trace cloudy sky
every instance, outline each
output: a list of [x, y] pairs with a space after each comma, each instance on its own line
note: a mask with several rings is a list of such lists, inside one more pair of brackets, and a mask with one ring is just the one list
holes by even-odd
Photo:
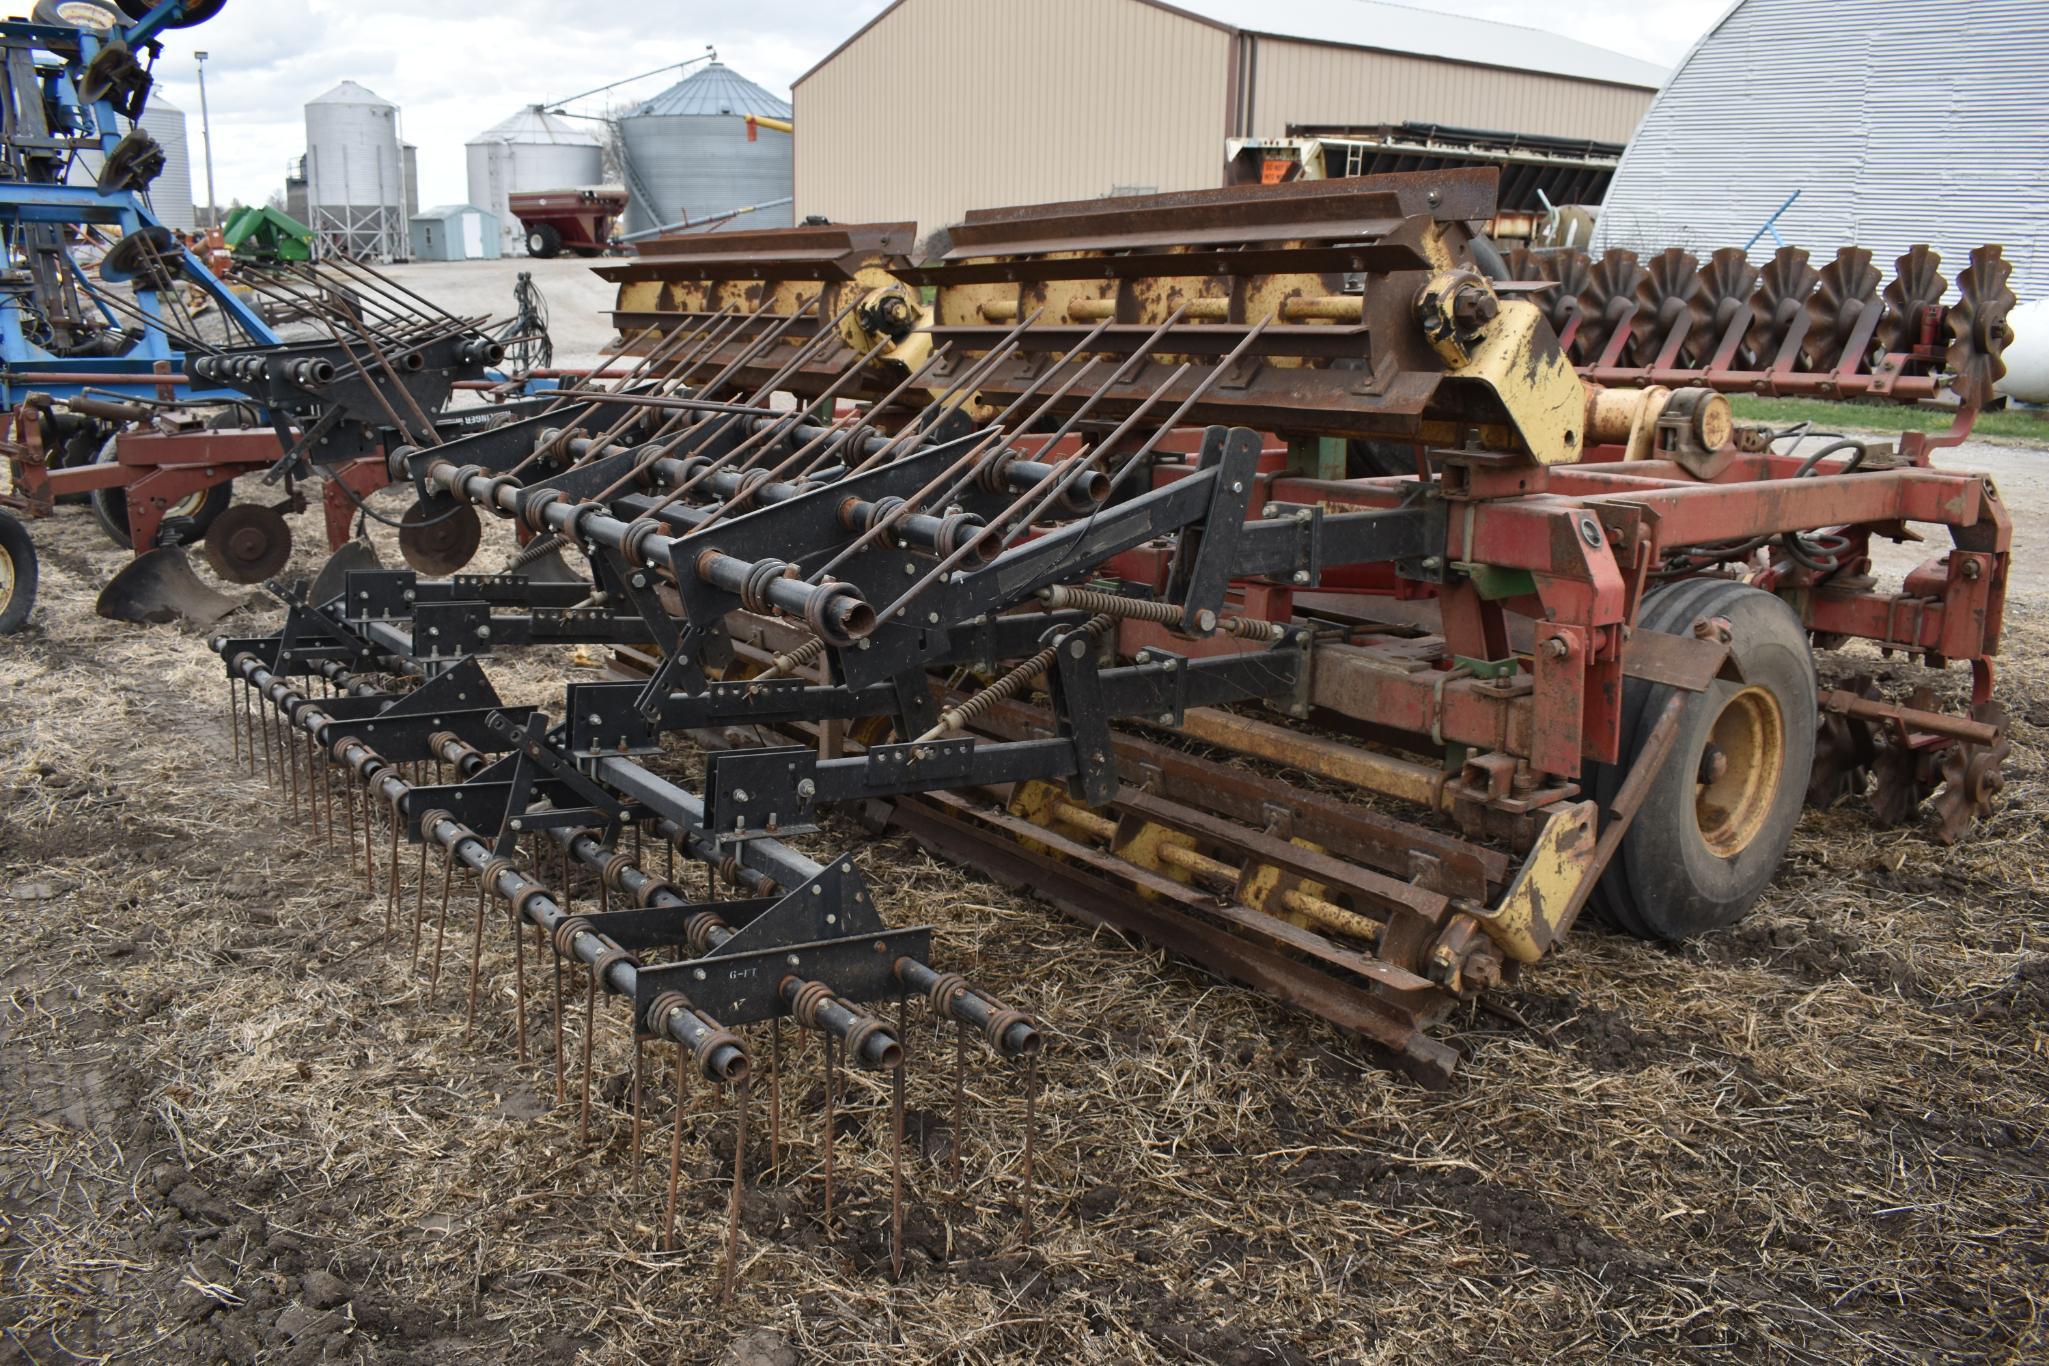
[[[196, 198], [205, 199], [194, 51], [208, 50], [207, 92], [216, 138], [214, 160], [219, 199], [260, 202], [282, 187], [286, 163], [304, 150], [302, 103], [352, 78], [401, 106], [406, 138], [419, 146], [422, 201], [431, 205], [466, 199], [464, 142], [529, 103], [550, 101], [701, 53], [709, 43], [734, 69], [785, 97], [790, 83], [880, 9], [887, 0], [720, 0], [643, 0], [618, 6], [589, 6], [570, 0], [345, 0], [231, 0], [221, 16], [201, 27], [169, 34], [157, 73], [163, 95], [188, 113]], [[1587, 0], [1546, 9], [1520, 0], [1418, 0], [1420, 6], [1546, 28], [1670, 66], [1727, 6], [1727, 0]], [[617, 98], [653, 95], [676, 78], [658, 76], [626, 89]]]

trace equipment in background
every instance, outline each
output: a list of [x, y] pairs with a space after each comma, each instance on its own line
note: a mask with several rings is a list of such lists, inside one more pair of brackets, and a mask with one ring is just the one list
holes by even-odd
[[618, 219], [625, 212], [629, 199], [627, 192], [617, 186], [515, 193], [509, 196], [510, 209], [522, 225], [527, 256], [545, 260], [567, 252], [575, 256], [594, 257], [609, 253], [614, 243]]
[[[177, 546], [204, 540], [213, 569], [231, 582], [258, 582], [286, 560], [291, 542], [284, 514], [306, 506], [301, 482], [321, 478], [330, 546], [344, 545], [363, 498], [382, 485], [387, 444], [440, 442], [492, 415], [443, 416], [455, 383], [481, 381], [504, 357], [485, 318], [456, 318], [345, 254], [310, 262], [306, 227], [268, 208], [236, 216], [236, 289], [230, 290], [177, 236], [151, 218], [142, 198], [160, 161], [144, 131], [118, 132], [144, 109], [152, 82], [137, 54], [154, 58], [156, 32], [211, 17], [219, 3], [139, 5], [125, 28], [0, 22], [0, 80], [9, 117], [0, 138], [0, 221], [17, 267], [0, 284], [0, 448], [14, 468], [4, 507], [43, 516], [63, 497], [88, 497], [108, 537], [137, 556], [102, 595], [102, 612], [131, 620], [212, 619], [225, 607], [192, 576]], [[63, 184], [66, 159], [90, 146], [104, 165], [97, 185]], [[231, 507], [232, 484], [246, 473], [276, 487], [267, 506]], [[12, 586], [33, 586], [32, 546], [10, 556]], [[312, 325], [313, 339], [284, 342], [273, 327], [288, 320]], [[81, 259], [87, 247], [104, 248], [95, 266]]]
[[236, 259], [267, 264], [286, 262], [309, 263], [314, 257], [314, 234], [311, 228], [272, 206], [243, 207], [229, 215], [223, 230], [225, 244]]

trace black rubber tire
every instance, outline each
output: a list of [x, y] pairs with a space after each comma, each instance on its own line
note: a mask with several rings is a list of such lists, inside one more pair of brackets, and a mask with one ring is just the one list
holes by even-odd
[[[1680, 941], [1732, 925], [1750, 911], [1775, 874], [1802, 813], [1814, 753], [1817, 686], [1808, 635], [1791, 608], [1772, 594], [1724, 579], [1688, 580], [1659, 591], [1647, 601], [1636, 628], [1682, 635], [1701, 617], [1725, 617], [1733, 629], [1732, 651], [1748, 685], [1769, 692], [1780, 724], [1782, 766], [1753, 838], [1732, 854], [1717, 853], [1702, 834], [1697, 813], [1697, 780], [1714, 724], [1743, 686], [1719, 679], [1704, 693], [1691, 695], [1671, 755], [1650, 790], [1590, 902], [1599, 916], [1620, 930], [1647, 939]], [[1605, 812], [1675, 689], [1632, 679], [1624, 689], [1620, 764], [1591, 766], [1588, 786]]]
[[[91, 498], [94, 512], [104, 534], [119, 548], [134, 549], [129, 524], [125, 490], [117, 486], [92, 491]], [[232, 485], [224, 483], [207, 489], [195, 512], [190, 515], [191, 530], [178, 544], [189, 544], [201, 540], [212, 523], [232, 503]], [[110, 437], [100, 452], [97, 463], [111, 463], [115, 450], [115, 438]]]
[[15, 634], [26, 624], [33, 609], [38, 583], [38, 565], [34, 544], [22, 523], [7, 513], [0, 511], [0, 558], [6, 561], [11, 585], [4, 602], [0, 602], [0, 636]]
[[[172, 28], [191, 27], [205, 22], [217, 15], [225, 6], [226, 0], [186, 0], [185, 17], [170, 24]], [[119, 6], [130, 18], [138, 20], [146, 16], [154, 6], [155, 0], [118, 0]]]
[[102, 33], [121, 24], [124, 6], [118, 5], [112, 0], [87, 0], [92, 8], [101, 12], [98, 18], [88, 20], [86, 5], [80, 4], [69, 17], [63, 12], [67, 0], [38, 0], [31, 13], [31, 22], [58, 27], [74, 27]]
[[562, 240], [559, 230], [549, 224], [543, 223], [529, 227], [526, 236], [526, 246], [529, 257], [540, 259], [552, 259], [560, 253]]

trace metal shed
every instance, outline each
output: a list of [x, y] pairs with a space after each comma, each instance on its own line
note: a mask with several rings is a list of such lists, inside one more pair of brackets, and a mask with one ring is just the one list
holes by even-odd
[[[796, 81], [796, 211], [846, 221], [916, 218], [927, 237], [974, 207], [1209, 187], [1223, 184], [1226, 138], [1280, 137], [1301, 126], [1365, 127], [1421, 122], [1513, 136], [1624, 143], [1665, 75], [1653, 64], [1538, 30], [1361, 0], [899, 0]], [[876, 153], [915, 142], [914, 171], [878, 175]]]
[[[1998, 242], [2015, 269], [2010, 286], [2022, 300], [2049, 297], [2049, 139], [2042, 134], [2049, 91], [2049, 5], [2040, 0], [1938, 0], [1912, 7], [1872, 0], [1741, 0], [1694, 46], [1650, 109], [1614, 176], [1595, 235], [1596, 248], [1687, 248], [1704, 257], [1713, 248], [1745, 245], [1795, 193], [1774, 227], [1783, 240], [1809, 250], [1818, 265], [1844, 244], [1868, 248], [1883, 268], [1917, 242], [1937, 248], [1952, 283], [1972, 247]], [[1768, 256], [1777, 244], [1767, 231], [1752, 250], [1753, 260]]]
[[449, 205], [427, 209], [414, 216], [410, 224], [412, 259], [420, 261], [444, 261], [496, 259], [502, 255], [498, 219], [494, 214], [472, 205]]

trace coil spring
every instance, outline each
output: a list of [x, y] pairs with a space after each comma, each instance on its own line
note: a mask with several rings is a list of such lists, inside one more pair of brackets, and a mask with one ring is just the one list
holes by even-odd
[[[1185, 607], [1173, 603], [1136, 599], [1089, 589], [1055, 586], [1044, 591], [1041, 596], [1051, 610], [1070, 608], [1170, 626], [1180, 626], [1184, 621]], [[1214, 629], [1238, 638], [1275, 641], [1284, 638], [1287, 629], [1276, 622], [1239, 616], [1220, 619]]]
[[532, 540], [509, 561], [501, 573], [507, 575], [515, 574], [559, 548], [564, 543], [558, 533], [548, 533]]
[[[1014, 698], [1035, 678], [1054, 665], [1059, 647], [1074, 637], [1064, 636], [1058, 641], [1045, 647], [955, 707], [943, 713], [937, 726], [920, 738], [935, 739], [950, 731], [961, 729], [1000, 703]], [[1097, 615], [1080, 629], [1091, 641], [1098, 640], [1115, 623], [1111, 615]]]
[[824, 653], [825, 643], [821, 638], [813, 637], [791, 651], [775, 655], [768, 668], [759, 678], [766, 679], [788, 676], [816, 661]]

